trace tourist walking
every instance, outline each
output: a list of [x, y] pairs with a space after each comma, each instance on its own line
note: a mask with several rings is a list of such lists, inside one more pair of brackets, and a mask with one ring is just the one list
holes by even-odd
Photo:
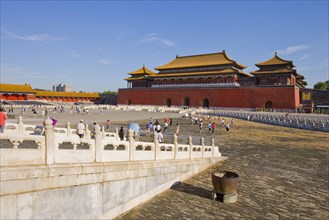
[[200, 134], [201, 132], [203, 127], [203, 123], [204, 122], [200, 121], [199, 126]]
[[212, 129], [212, 125], [210, 121], [208, 124], [208, 133], [210, 133]]
[[164, 124], [164, 132], [166, 135], [168, 127], [168, 123], [166, 121]]
[[82, 118], [77, 126], [77, 133], [80, 138], [83, 138], [84, 137], [85, 129], [85, 124], [84, 126], [83, 121]]
[[97, 126], [96, 122], [94, 122], [92, 128], [92, 135], [93, 139], [95, 136], [96, 124]]
[[121, 141], [124, 141], [124, 130], [122, 125], [121, 127], [118, 134]]
[[169, 125], [172, 126], [173, 121], [171, 117], [169, 120]]
[[110, 120], [107, 120], [106, 123], [106, 130], [109, 130], [110, 128], [110, 124], [111, 124]]
[[231, 119], [231, 126], [235, 125], [234, 124], [234, 119]]
[[149, 137], [151, 126], [152, 128], [152, 124], [150, 122], [146, 124], [146, 137]]
[[4, 110], [1, 106], [0, 109], [0, 133], [4, 133], [5, 126], [7, 117], [5, 113], [4, 114]]
[[163, 136], [161, 132], [158, 132], [158, 141], [159, 143], [163, 143]]
[[161, 125], [159, 124], [157, 125], [156, 126], [156, 132], [161, 132]]
[[229, 122], [228, 124], [227, 122], [225, 126], [226, 132], [229, 132], [230, 128]]
[[213, 122], [211, 127], [212, 129], [212, 133], [214, 133], [216, 126], [216, 124], [217, 123]]

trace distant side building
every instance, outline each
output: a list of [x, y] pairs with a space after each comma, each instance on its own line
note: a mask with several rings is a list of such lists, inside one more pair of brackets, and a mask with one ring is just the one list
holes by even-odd
[[56, 84], [58, 85], [53, 85], [53, 91], [56, 92], [72, 92], [72, 86], [69, 84]]
[[50, 91], [38, 90], [32, 89], [31, 85], [27, 84], [0, 84], [0, 99], [7, 100], [15, 101], [24, 100], [38, 100], [42, 101], [61, 102], [95, 102], [100, 98], [99, 93], [77, 92], [63, 92], [55, 91], [57, 92]]

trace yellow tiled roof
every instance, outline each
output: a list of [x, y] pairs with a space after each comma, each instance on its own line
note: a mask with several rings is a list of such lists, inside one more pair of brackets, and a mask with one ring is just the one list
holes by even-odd
[[135, 71], [129, 73], [127, 74], [133, 75], [137, 75], [141, 74], [146, 75], [144, 74], [149, 75], [153, 75], [156, 73], [152, 71], [145, 67], [145, 65], [143, 65], [143, 67]]
[[130, 81], [141, 80], [147, 78], [144, 76], [140, 76], [142, 77], [133, 77], [125, 78], [124, 80]]
[[262, 62], [256, 64], [256, 66], [262, 66], [273, 65], [288, 64], [292, 64], [292, 61], [285, 60], [279, 57], [278, 57], [277, 53], [274, 54], [276, 55], [272, 58], [266, 61]]
[[231, 64], [235, 64], [241, 68], [243, 69], [248, 67], [241, 64], [239, 64], [235, 61], [230, 58], [225, 52], [226, 51], [221, 51], [223, 52], [209, 54], [205, 54], [188, 56], [176, 56], [176, 58], [167, 64], [160, 66], [159, 66], [154, 69], [158, 70], [169, 69], [179, 68], [194, 67], [205, 66], [220, 65]]
[[180, 76], [187, 76], [204, 75], [208, 75], [225, 74], [243, 74], [249, 76], [249, 74], [245, 73], [244, 72], [234, 68], [228, 68], [226, 69], [214, 71], [200, 72], [192, 72], [182, 73], [164, 74], [157, 74], [153, 76], [151, 76], [155, 78], [159, 77], [163, 77]]
[[6, 92], [23, 93], [35, 93], [35, 92], [32, 88], [30, 84], [0, 84], [0, 92]]
[[69, 92], [61, 92], [43, 91], [36, 91], [36, 96], [51, 97], [72, 97], [89, 98], [99, 98], [99, 93], [87, 93]]
[[251, 72], [250, 73], [254, 75], [263, 74], [282, 74], [287, 73], [296, 74], [296, 70], [295, 69], [291, 69], [283, 68], [281, 69], [272, 70], [266, 71], [262, 71], [258, 70]]

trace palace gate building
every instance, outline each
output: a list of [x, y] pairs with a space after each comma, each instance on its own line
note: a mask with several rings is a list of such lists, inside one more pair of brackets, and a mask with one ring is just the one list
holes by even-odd
[[144, 66], [136, 71], [128, 73], [131, 76], [125, 79], [127, 83], [127, 88], [118, 90], [118, 104], [127, 104], [132, 105], [136, 104], [149, 105], [183, 106], [204, 107], [251, 108], [283, 109], [296, 110], [300, 104], [300, 89], [305, 86], [304, 77], [297, 73], [292, 62], [281, 58], [275, 53], [274, 57], [266, 61], [255, 64], [259, 69], [250, 73], [243, 72], [246, 66], [237, 62], [229, 57], [225, 51], [217, 53], [205, 54], [186, 56], [178, 56], [170, 62], [164, 65], [156, 67], [157, 73], [150, 70]]

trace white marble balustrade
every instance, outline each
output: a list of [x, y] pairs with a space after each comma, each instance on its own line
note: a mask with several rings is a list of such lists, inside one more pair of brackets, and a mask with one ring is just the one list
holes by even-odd
[[187, 145], [177, 143], [177, 136], [174, 136], [173, 144], [159, 143], [155, 132], [153, 142], [143, 142], [135, 141], [132, 130], [128, 130], [128, 139], [123, 141], [119, 140], [117, 133], [107, 133], [96, 124], [94, 138], [90, 138], [90, 134], [83, 138], [78, 137], [69, 126], [60, 132], [52, 126], [52, 122], [49, 118], [44, 121], [44, 130], [42, 135], [37, 135], [25, 129], [30, 126], [22, 124], [22, 119], [15, 125], [8, 125], [14, 129], [5, 129], [5, 133], [1, 135], [1, 148], [0, 146], [1, 159], [0, 166], [6, 166], [36, 164], [84, 163], [93, 162], [139, 161], [148, 160], [168, 160], [198, 158], [205, 158], [218, 157], [222, 156], [213, 140], [211, 146], [205, 146], [203, 138], [200, 141], [200, 145], [193, 145], [191, 136]]

